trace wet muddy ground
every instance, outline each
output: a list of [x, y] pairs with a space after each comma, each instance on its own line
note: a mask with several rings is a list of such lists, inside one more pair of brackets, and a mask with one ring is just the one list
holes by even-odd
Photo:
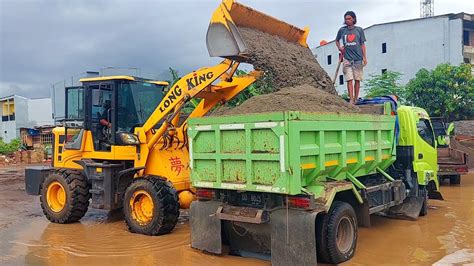
[[[90, 210], [80, 223], [64, 225], [49, 223], [42, 213], [39, 203], [39, 197], [25, 195], [22, 167], [0, 168], [0, 265], [25, 264], [66, 264], [95, 265], [102, 264], [119, 265], [126, 264], [199, 265], [269, 265], [268, 261], [230, 256], [218, 256], [205, 254], [194, 250], [190, 247], [190, 231], [185, 214], [180, 223], [172, 233], [164, 236], [152, 237], [132, 234], [127, 231], [120, 212], [113, 212]], [[443, 185], [441, 189], [446, 201], [430, 201], [429, 214], [415, 222], [411, 221], [396, 220], [375, 216], [371, 218], [372, 228], [360, 228], [358, 245], [355, 257], [346, 264], [416, 264], [427, 265], [435, 263], [443, 264], [474, 263], [474, 173], [462, 177], [462, 185], [456, 186]]]

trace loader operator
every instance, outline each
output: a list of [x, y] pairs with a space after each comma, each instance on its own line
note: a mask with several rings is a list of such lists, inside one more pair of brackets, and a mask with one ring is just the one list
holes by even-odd
[[105, 146], [109, 146], [106, 144], [109, 143], [110, 139], [110, 129], [112, 125], [111, 124], [109, 120], [110, 120], [111, 101], [109, 100], [105, 100], [103, 107], [104, 110], [100, 116], [99, 124], [98, 129], [99, 143], [100, 143], [99, 147], [102, 149], [105, 143]]
[[[338, 32], [336, 38], [336, 46], [343, 55], [343, 71], [346, 82], [351, 104], [355, 104], [359, 96], [360, 82], [363, 78], [363, 68], [367, 63], [365, 42], [366, 40], [364, 32], [362, 28], [354, 25], [357, 23], [356, 14], [352, 11], [347, 11], [344, 16], [344, 22], [345, 26], [341, 27]], [[342, 47], [339, 41], [341, 38], [343, 42]]]

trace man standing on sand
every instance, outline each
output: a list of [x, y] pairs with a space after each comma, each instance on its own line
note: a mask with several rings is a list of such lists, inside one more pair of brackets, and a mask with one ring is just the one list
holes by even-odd
[[[366, 40], [364, 32], [362, 28], [354, 25], [358, 22], [354, 11], [347, 11], [344, 16], [344, 22], [345, 26], [341, 27], [338, 32], [336, 38], [336, 46], [343, 55], [343, 71], [346, 82], [351, 104], [354, 104], [358, 98], [360, 86], [360, 82], [363, 78], [363, 68], [367, 63], [365, 42]], [[341, 47], [339, 40], [342, 39], [343, 44]]]

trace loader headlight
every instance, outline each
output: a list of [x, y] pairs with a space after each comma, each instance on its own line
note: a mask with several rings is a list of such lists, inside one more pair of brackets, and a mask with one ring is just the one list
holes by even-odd
[[141, 144], [139, 142], [138, 136], [135, 135], [135, 134], [127, 132], [119, 132], [117, 133], [118, 137], [118, 140], [119, 144], [124, 145], [137, 145]]

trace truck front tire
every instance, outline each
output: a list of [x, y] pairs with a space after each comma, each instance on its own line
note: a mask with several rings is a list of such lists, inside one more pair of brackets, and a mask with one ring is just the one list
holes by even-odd
[[134, 180], [125, 193], [123, 207], [125, 220], [130, 232], [148, 235], [161, 235], [166, 234], [172, 231], [177, 223], [179, 215], [179, 203], [177, 191], [170, 182], [163, 178], [157, 177], [147, 177]]
[[450, 185], [459, 185], [461, 182], [461, 177], [458, 173], [457, 175], [453, 175], [449, 176]]
[[326, 214], [317, 221], [317, 242], [318, 260], [328, 263], [336, 264], [344, 262], [353, 257], [357, 243], [358, 231], [357, 218], [354, 210], [351, 205], [345, 202], [335, 201], [327, 214]]

